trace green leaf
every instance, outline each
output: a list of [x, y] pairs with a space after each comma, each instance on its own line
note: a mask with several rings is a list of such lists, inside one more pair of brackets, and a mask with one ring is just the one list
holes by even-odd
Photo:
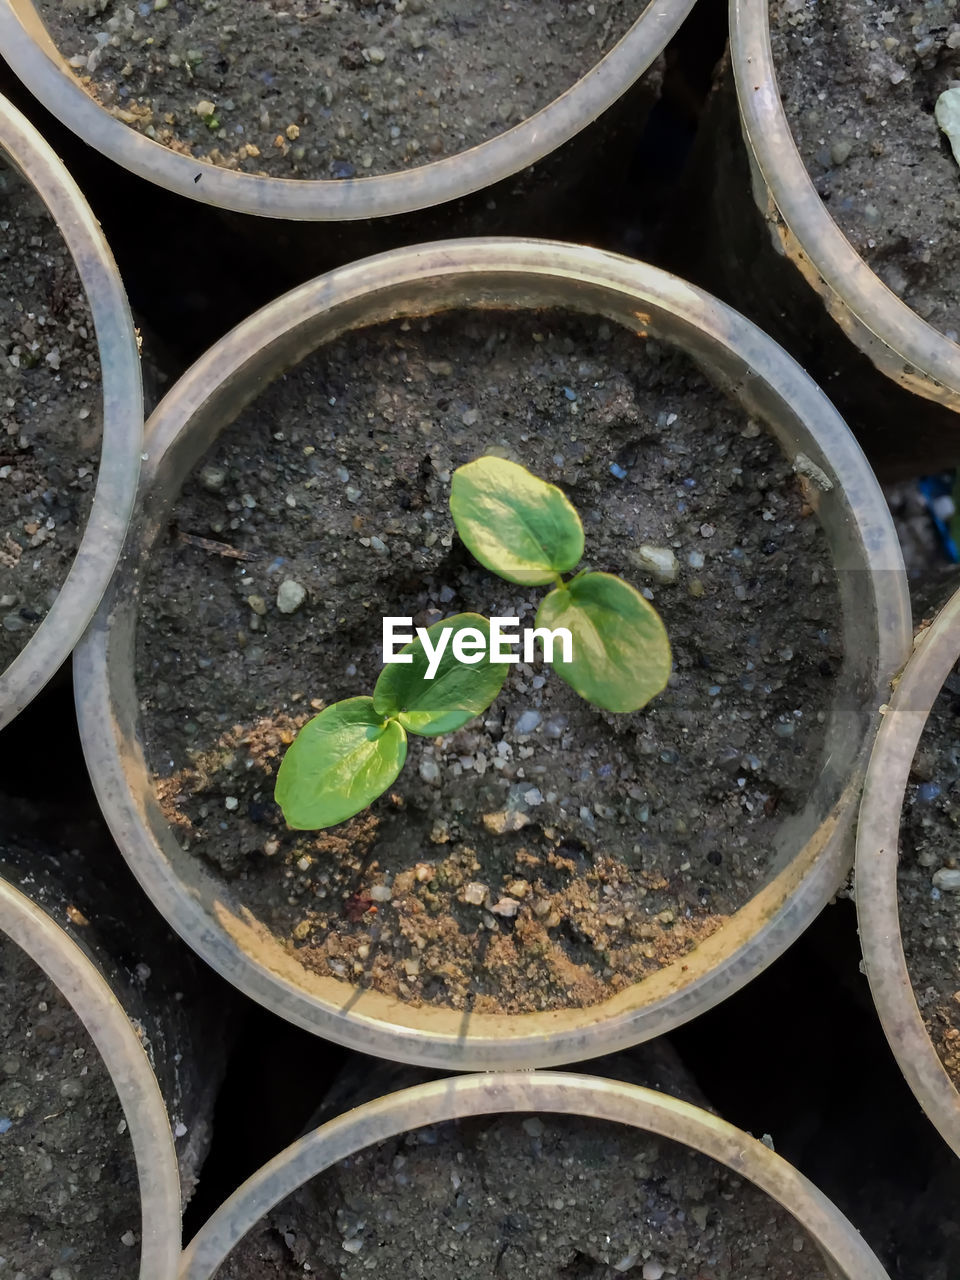
[[407, 749], [406, 734], [400, 725], [377, 714], [371, 697], [355, 697], [333, 704], [305, 724], [285, 754], [278, 773], [274, 794], [289, 827], [306, 831], [334, 826], [364, 809], [391, 785], [404, 765]]
[[[442, 632], [447, 631], [446, 644], [432, 679], [427, 679], [429, 660], [427, 650], [418, 637], [399, 652], [412, 657], [412, 662], [405, 664], [391, 663], [384, 666], [374, 689], [373, 706], [378, 713], [395, 717], [410, 732], [427, 737], [455, 731], [489, 706], [499, 693], [508, 670], [507, 663], [491, 663], [488, 658], [490, 622], [479, 614], [463, 613], [439, 622], [426, 629], [432, 650], [436, 650]], [[470, 666], [456, 656], [454, 646], [457, 636], [471, 628], [484, 638], [479, 661]], [[468, 647], [464, 652], [466, 658], [475, 656]]]
[[549, 592], [537, 613], [537, 626], [568, 627], [572, 638], [572, 662], [554, 661], [555, 671], [585, 699], [611, 712], [636, 711], [665, 688], [671, 669], [671, 652], [665, 626], [653, 606], [634, 588], [619, 577], [599, 572], [582, 574], [563, 588]]
[[454, 471], [449, 505], [459, 536], [480, 564], [507, 580], [528, 586], [552, 582], [558, 574], [573, 569], [583, 555], [584, 539], [582, 524], [575, 509], [560, 489], [539, 479], [523, 467], [500, 458], [485, 456]]

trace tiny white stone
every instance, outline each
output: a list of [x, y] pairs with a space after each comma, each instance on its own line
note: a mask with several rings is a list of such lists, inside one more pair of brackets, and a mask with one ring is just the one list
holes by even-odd
[[472, 905], [480, 906], [485, 900], [488, 893], [488, 888], [485, 884], [478, 882], [471, 882], [464, 886], [463, 894], [464, 901]]
[[369, 890], [369, 895], [372, 900], [378, 902], [385, 902], [390, 900], [393, 895], [392, 890], [389, 886], [383, 885], [375, 885]]
[[490, 908], [491, 912], [505, 918], [511, 918], [516, 916], [519, 910], [520, 903], [514, 899], [510, 898], [502, 898]]
[[533, 709], [528, 709], [521, 714], [516, 723], [515, 730], [517, 734], [522, 735], [528, 734], [534, 731], [539, 725], [541, 720], [541, 716], [539, 712]]
[[956, 869], [942, 868], [935, 872], [932, 879], [934, 887], [941, 890], [954, 891], [960, 890], [960, 870]]
[[306, 589], [300, 584], [290, 579], [286, 579], [281, 583], [277, 593], [277, 607], [281, 613], [292, 614], [301, 606], [307, 595]]
[[652, 573], [657, 580], [664, 583], [674, 582], [677, 577], [679, 569], [677, 558], [673, 550], [667, 547], [660, 547], [649, 544], [640, 544], [632, 558], [643, 569]]

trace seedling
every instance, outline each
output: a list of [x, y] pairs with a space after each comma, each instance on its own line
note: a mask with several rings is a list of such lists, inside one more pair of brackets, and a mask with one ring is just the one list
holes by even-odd
[[584, 699], [608, 711], [620, 713], [638, 710], [664, 689], [671, 671], [671, 651], [665, 627], [654, 607], [629, 583], [609, 573], [581, 570], [566, 582], [562, 575], [575, 569], [584, 553], [584, 533], [579, 515], [562, 491], [515, 463], [487, 455], [454, 471], [449, 505], [458, 534], [479, 563], [506, 580], [526, 586], [556, 584], [539, 605], [536, 626], [568, 629], [573, 639], [571, 660], [554, 659], [555, 671]]
[[[578, 513], [560, 489], [532, 475], [523, 467], [496, 457], [483, 457], [454, 472], [449, 506], [461, 539], [480, 563], [506, 580], [526, 586], [556, 584], [540, 604], [535, 624], [551, 632], [566, 628], [573, 644], [552, 661], [559, 675], [589, 702], [613, 712], [637, 711], [666, 686], [672, 664], [665, 626], [649, 602], [625, 580], [607, 573], [582, 570], [565, 582], [563, 575], [575, 569], [584, 552], [584, 532]], [[437, 623], [406, 646], [382, 669], [371, 696], [353, 697], [330, 705], [305, 724], [282, 759], [274, 794], [290, 828], [309, 830], [328, 828], [358, 814], [391, 786], [405, 764], [408, 733], [431, 737], [454, 732], [488, 707], [498, 695], [510, 666], [491, 659], [491, 622], [478, 614], [464, 613]]]
[[330, 705], [304, 725], [284, 756], [276, 780], [275, 797], [290, 828], [306, 830], [335, 826], [361, 811], [391, 786], [405, 764], [408, 733], [429, 737], [454, 732], [488, 707], [498, 695], [509, 667], [485, 657], [466, 666], [454, 654], [454, 641], [463, 632], [473, 633], [467, 639], [489, 651], [489, 621], [478, 614], [466, 613], [441, 621], [426, 630], [431, 646], [436, 649], [444, 628], [451, 634], [432, 678], [427, 679], [429, 660], [425, 647], [418, 638], [400, 650], [412, 660], [383, 667], [371, 696], [354, 697]]

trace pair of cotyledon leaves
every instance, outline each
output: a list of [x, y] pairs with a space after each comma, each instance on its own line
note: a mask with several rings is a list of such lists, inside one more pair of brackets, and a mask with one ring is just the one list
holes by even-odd
[[[646, 599], [624, 580], [603, 572], [582, 572], [565, 584], [560, 575], [575, 568], [584, 553], [584, 532], [577, 512], [560, 489], [537, 478], [521, 466], [497, 457], [483, 457], [454, 472], [449, 506], [460, 538], [480, 563], [501, 577], [524, 586], [556, 584], [539, 605], [537, 627], [569, 629], [573, 641], [570, 662], [554, 652], [555, 671], [586, 700], [614, 713], [638, 710], [665, 687], [671, 668], [670, 647], [662, 620]], [[427, 653], [418, 638], [400, 651], [413, 657], [412, 663], [385, 666], [370, 697], [356, 697], [331, 705], [306, 724], [284, 756], [274, 794], [291, 828], [318, 829], [335, 825], [362, 810], [393, 783], [405, 763], [408, 732], [428, 737], [453, 732], [485, 709], [497, 697], [509, 667], [489, 660], [489, 623], [478, 614], [460, 614], [427, 629], [434, 647], [443, 629], [451, 632], [434, 679], [426, 681]], [[480, 632], [488, 645], [482, 661], [465, 666], [454, 656], [454, 635], [468, 628]]]

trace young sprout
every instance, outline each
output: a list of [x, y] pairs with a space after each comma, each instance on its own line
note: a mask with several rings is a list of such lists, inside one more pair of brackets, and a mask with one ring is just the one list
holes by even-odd
[[[575, 569], [584, 552], [584, 533], [578, 513], [562, 492], [515, 463], [484, 456], [454, 472], [449, 506], [461, 539], [479, 562], [506, 580], [526, 586], [555, 584], [539, 606], [536, 625], [551, 632], [565, 627], [572, 640], [569, 654], [553, 657], [558, 674], [589, 702], [614, 713], [638, 710], [665, 687], [671, 670], [670, 646], [663, 623], [649, 602], [626, 581], [607, 573], [582, 570], [565, 582], [563, 575]], [[428, 644], [415, 638], [381, 672], [371, 696], [354, 697], [330, 705], [305, 724], [282, 759], [274, 795], [290, 828], [309, 830], [328, 828], [356, 815], [391, 786], [405, 764], [408, 733], [431, 737], [454, 732], [488, 707], [499, 694], [509, 667], [506, 661], [491, 660], [491, 627], [487, 618], [467, 612], [434, 624], [425, 633]]]
[[536, 619], [537, 627], [569, 629], [572, 639], [571, 660], [555, 659], [556, 672], [587, 701], [618, 714], [639, 709], [665, 688], [671, 671], [671, 651], [665, 627], [654, 607], [632, 586], [616, 575], [582, 570], [566, 582], [562, 575], [575, 569], [584, 552], [584, 532], [577, 511], [560, 489], [534, 476], [521, 465], [487, 455], [457, 469], [452, 477], [450, 508], [458, 532], [466, 547], [482, 565], [506, 580], [526, 586], [556, 584], [541, 602]]
[[[501, 690], [508, 668], [506, 663], [489, 661], [489, 621], [478, 614], [464, 613], [437, 623], [426, 630], [431, 646], [436, 653], [442, 631], [448, 631], [447, 642], [432, 679], [427, 678], [429, 658], [421, 639], [416, 639], [399, 651], [401, 660], [383, 667], [371, 696], [354, 697], [330, 705], [304, 725], [282, 759], [275, 787], [275, 797], [289, 827], [304, 830], [321, 829], [339, 824], [364, 809], [393, 784], [406, 760], [408, 732], [422, 736], [436, 736], [457, 730], [489, 706]], [[475, 654], [469, 666], [456, 657], [457, 639], [462, 636]]]

